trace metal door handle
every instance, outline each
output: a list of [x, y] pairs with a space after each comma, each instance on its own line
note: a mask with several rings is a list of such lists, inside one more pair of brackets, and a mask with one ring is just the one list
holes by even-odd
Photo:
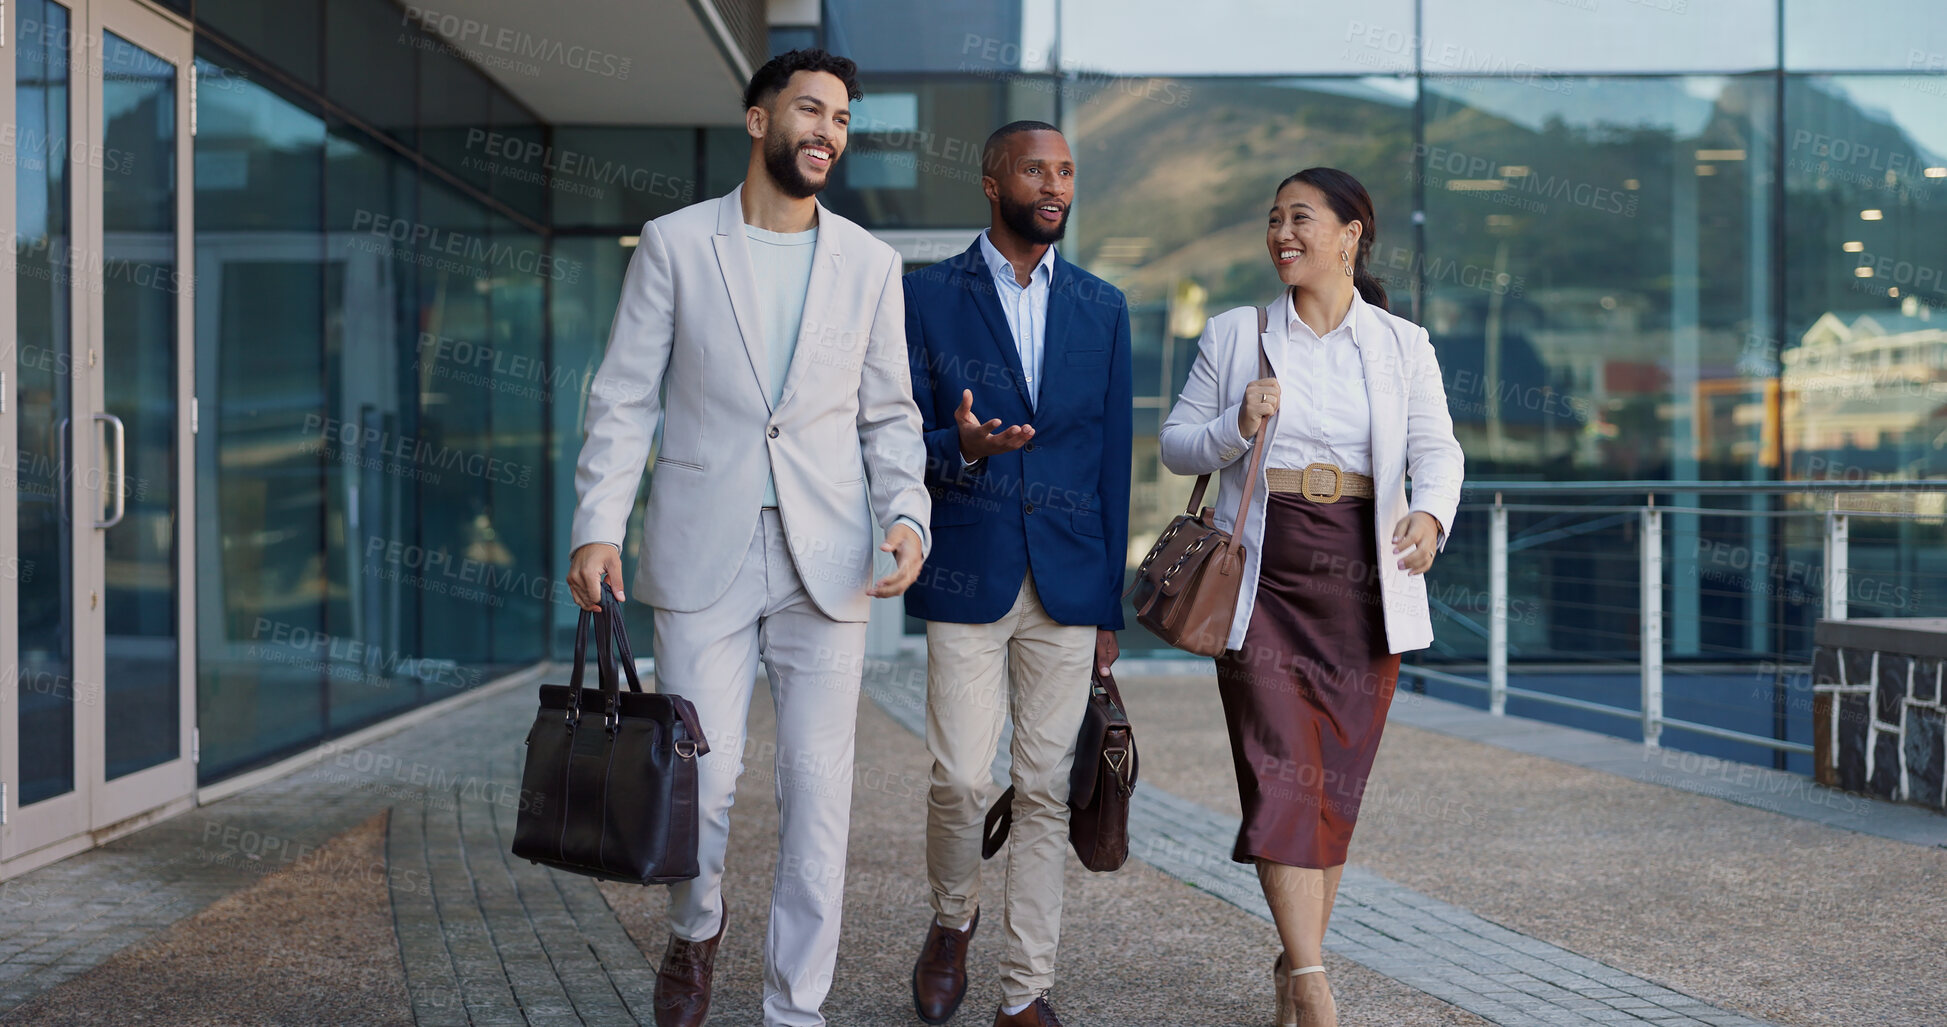
[[57, 506], [62, 523], [70, 521], [68, 488], [71, 484], [67, 455], [67, 440], [70, 421], [69, 417], [63, 417], [57, 422], [56, 437], [57, 449], [54, 467], [54, 480], [52, 490], [57, 498]]
[[126, 512], [125, 451], [125, 425], [119, 417], [106, 412], [97, 412], [92, 415], [95, 421], [105, 421], [115, 429], [112, 453], [113, 472], [105, 481], [113, 487], [114, 513], [108, 520], [95, 520], [95, 527], [101, 529], [113, 527], [121, 522]]

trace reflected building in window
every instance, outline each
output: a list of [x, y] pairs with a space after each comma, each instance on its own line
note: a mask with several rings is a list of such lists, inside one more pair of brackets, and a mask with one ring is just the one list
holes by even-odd
[[1947, 317], [1910, 296], [1895, 313], [1823, 314], [1784, 357], [1782, 384], [1787, 462], [1795, 477], [1808, 479], [1878, 477], [1921, 480], [1947, 473]]

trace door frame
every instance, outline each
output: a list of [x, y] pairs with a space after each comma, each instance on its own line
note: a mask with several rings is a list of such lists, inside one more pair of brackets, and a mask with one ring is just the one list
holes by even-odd
[[[0, 879], [117, 837], [196, 804], [195, 563], [194, 331], [193, 32], [187, 19], [138, 0], [52, 0], [70, 15], [68, 181], [73, 247], [83, 258], [71, 262], [69, 360], [70, 471], [67, 486], [74, 527], [67, 571], [71, 575], [74, 790], [21, 809], [18, 805], [19, 576], [17, 503], [0, 503], [0, 661], [15, 671], [0, 681], [0, 780], [8, 785], [0, 816]], [[103, 260], [102, 162], [74, 157], [96, 152], [104, 130], [102, 78], [107, 31], [175, 64], [176, 300], [175, 310], [176, 384], [175, 556], [179, 725], [178, 758], [109, 781], [105, 779], [105, 563], [104, 530], [91, 526], [112, 497], [103, 460], [104, 432], [93, 415], [104, 411]], [[18, 462], [17, 350], [0, 362], [0, 454]], [[0, 224], [15, 232], [17, 184], [12, 160], [0, 162]], [[0, 63], [0, 113], [14, 111], [16, 46], [4, 46]], [[16, 277], [0, 273], [0, 317], [9, 328], [18, 324]]]
[[[78, 530], [72, 532], [66, 568], [25, 568], [20, 564], [17, 491], [13, 501], [0, 504], [0, 552], [11, 570], [0, 583], [0, 658], [10, 670], [0, 682], [0, 780], [6, 787], [0, 819], [0, 877], [88, 847], [91, 793], [85, 768], [91, 763], [82, 693], [87, 681], [80, 668], [79, 622], [85, 611], [80, 583], [72, 585], [70, 619], [77, 629], [71, 641], [69, 689], [75, 694], [72, 728], [73, 789], [24, 808], [20, 806], [19, 724], [21, 679], [20, 646], [20, 587], [22, 574], [84, 576]], [[19, 398], [18, 278], [11, 269], [0, 277], [0, 316], [13, 343], [4, 362], [5, 386], [1, 390], [0, 442], [18, 477], [25, 456], [19, 452], [18, 410]], [[86, 407], [87, 378], [75, 370], [84, 353], [90, 307], [85, 298], [85, 286], [71, 275], [68, 288], [68, 336], [66, 353], [52, 353], [67, 379], [71, 450], [75, 414]], [[0, 167], [0, 219], [10, 239], [18, 232], [18, 142]], [[75, 72], [74, 54], [69, 51], [67, 139], [84, 130], [91, 82]], [[66, 154], [71, 254], [89, 234], [88, 218], [69, 146]], [[20, 45], [7, 45], [0, 63], [0, 116], [13, 117], [17, 111], [16, 79]], [[82, 475], [55, 466], [55, 476], [67, 490], [71, 519], [83, 508]], [[67, 11], [70, 37], [86, 31], [86, 0], [49, 0]], [[0, 25], [11, 36], [23, 20], [16, 8], [11, 25]]]
[[[100, 55], [90, 68], [87, 137], [91, 152], [105, 137], [101, 76], [105, 65], [106, 35], [110, 32], [175, 66], [174, 145], [176, 301], [174, 307], [175, 429], [175, 557], [179, 755], [174, 759], [110, 780], [104, 779], [107, 706], [104, 685], [95, 685], [96, 700], [82, 710], [90, 740], [91, 831], [118, 833], [194, 805], [195, 763], [194, 478], [194, 441], [190, 430], [194, 407], [193, 180], [192, 102], [193, 34], [187, 22], [138, 0], [89, 0], [88, 42]], [[94, 259], [84, 275], [91, 308], [87, 336], [94, 353], [105, 354], [105, 260]], [[94, 682], [105, 682], [105, 610], [95, 608], [77, 630], [77, 649], [86, 654]], [[82, 178], [90, 204], [89, 243], [98, 257], [106, 253], [101, 195], [106, 163], [90, 160]], [[75, 534], [88, 556], [88, 589], [105, 594], [105, 529]], [[106, 360], [91, 361], [88, 414], [104, 413]], [[107, 508], [106, 489], [90, 498], [90, 510]], [[109, 468], [99, 466], [89, 480], [110, 484]], [[92, 460], [102, 455], [103, 445], [92, 438], [86, 451]]]

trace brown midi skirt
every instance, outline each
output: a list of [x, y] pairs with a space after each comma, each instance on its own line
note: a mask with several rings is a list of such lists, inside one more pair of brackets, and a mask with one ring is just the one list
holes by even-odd
[[1293, 493], [1269, 493], [1258, 592], [1243, 646], [1217, 659], [1218, 681], [1233, 752], [1243, 817], [1232, 859], [1243, 863], [1260, 859], [1299, 867], [1326, 868], [1343, 864], [1396, 684], [1400, 656], [1388, 653], [1378, 575], [1373, 562], [1378, 555], [1372, 499], [1343, 497], [1331, 504], [1314, 503]]

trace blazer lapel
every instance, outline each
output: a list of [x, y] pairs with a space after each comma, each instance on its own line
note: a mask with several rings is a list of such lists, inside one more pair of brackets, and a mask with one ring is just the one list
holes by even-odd
[[720, 270], [729, 295], [733, 312], [751, 368], [757, 380], [760, 394], [769, 409], [768, 358], [755, 296], [754, 274], [741, 215], [741, 184], [720, 201], [717, 228], [713, 241]]
[[1405, 389], [1409, 387], [1395, 334], [1368, 309], [1354, 323], [1354, 340], [1360, 355], [1371, 419], [1370, 445], [1374, 479], [1382, 487], [1392, 476], [1388, 468], [1403, 455], [1405, 428]]
[[[831, 230], [832, 219], [825, 217], [825, 209], [820, 202], [818, 232], [799, 331], [779, 403], [780, 409], [789, 403], [804, 372], [807, 345], [838, 345], [843, 340], [834, 333], [850, 330], [849, 326], [833, 324], [827, 316], [838, 278], [843, 272], [843, 255], [838, 240], [838, 233]], [[814, 335], [827, 336], [822, 341]]]
[[[1285, 362], [1289, 345], [1289, 318], [1291, 313], [1288, 298], [1282, 296], [1271, 303], [1267, 316], [1267, 327], [1264, 337], [1264, 348], [1270, 363], [1273, 377], [1286, 381], [1291, 370]], [[1255, 334], [1245, 364], [1247, 371], [1246, 383], [1261, 378]], [[1248, 329], [1255, 331], [1253, 325]]]
[[[987, 324], [989, 338], [1008, 369], [1016, 393], [1028, 411], [1035, 409], [1033, 399], [1026, 390], [1025, 373], [1014, 338], [998, 299], [998, 286], [980, 250], [980, 242], [978, 238], [963, 256], [963, 270], [968, 277], [967, 284], [975, 305]], [[976, 410], [981, 405], [976, 397]]]
[[1074, 279], [1072, 268], [1057, 252], [1052, 267], [1052, 276], [1043, 327], [1042, 366], [1041, 379], [1037, 385], [1036, 406], [1041, 395], [1045, 395], [1047, 382], [1065, 356], [1076, 299], [1073, 291]]

